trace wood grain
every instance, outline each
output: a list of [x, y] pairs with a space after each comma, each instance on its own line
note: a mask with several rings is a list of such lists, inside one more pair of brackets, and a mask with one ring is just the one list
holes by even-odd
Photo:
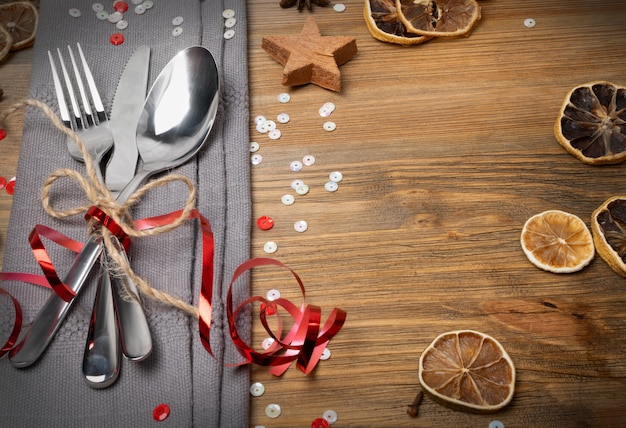
[[[267, 387], [263, 397], [251, 397], [251, 426], [307, 427], [328, 408], [340, 415], [336, 427], [405, 427], [424, 426], [484, 427], [497, 418], [508, 427], [612, 427], [626, 424], [626, 283], [598, 257], [579, 274], [559, 275], [537, 270], [525, 257], [519, 245], [520, 229], [529, 216], [548, 209], [561, 209], [580, 216], [589, 224], [591, 212], [610, 196], [626, 193], [624, 166], [589, 167], [568, 154], [558, 145], [551, 130], [565, 93], [578, 84], [601, 79], [626, 85], [626, 5], [623, 1], [481, 0], [482, 18], [469, 38], [438, 40], [407, 48], [381, 43], [371, 38], [362, 18], [362, 0], [347, 0], [345, 13], [314, 6], [313, 12], [322, 34], [357, 38], [358, 54], [341, 68], [343, 90], [337, 94], [312, 85], [288, 89], [280, 85], [283, 67], [260, 48], [263, 35], [298, 34], [310, 12], [279, 8], [278, 0], [248, 1], [250, 116], [289, 113], [291, 121], [281, 126], [282, 138], [273, 142], [250, 126], [251, 139], [260, 143], [263, 164], [252, 166], [253, 216], [270, 215], [276, 222], [271, 231], [252, 230], [254, 256], [264, 256], [263, 243], [272, 240], [279, 246], [274, 256], [295, 270], [307, 286], [307, 302], [322, 307], [324, 318], [334, 306], [348, 311], [346, 326], [329, 344], [332, 356], [307, 377], [293, 367], [280, 378], [273, 377], [265, 367], [252, 367], [252, 378]], [[492, 335], [504, 345], [517, 367], [516, 395], [509, 406], [494, 415], [477, 415], [450, 410], [425, 396], [417, 420], [405, 413], [418, 390], [417, 364], [420, 353], [438, 334], [449, 330], [470, 328]], [[297, 286], [286, 270], [260, 267], [253, 272], [253, 293], [263, 295], [271, 288], [278, 288], [283, 296], [299, 302]], [[0, 68], [5, 93], [10, 76], [24, 76], [29, 53], [18, 53]], [[296, 177], [310, 185], [310, 192], [288, 207], [279, 202]], [[330, 119], [338, 124], [335, 132], [324, 132], [317, 110], [327, 100], [338, 105]], [[2, 175], [13, 176], [19, 142], [13, 141], [14, 149], [0, 158]], [[323, 187], [331, 171], [341, 171], [345, 177], [336, 193], [328, 193]], [[296, 174], [289, 169], [290, 162], [312, 154], [318, 162]], [[266, 404], [280, 403], [283, 415], [270, 421], [264, 414]], [[253, 345], [259, 349], [266, 334], [255, 320]], [[1, 194], [0, 220], [6, 224], [10, 197]], [[303, 218], [310, 227], [305, 233], [295, 233], [293, 223]], [[276, 101], [279, 93], [290, 92], [292, 99], [287, 105]], [[524, 18], [534, 18], [538, 25], [530, 29], [523, 25]]]
[[[0, 86], [5, 94], [0, 100], [0, 109], [5, 110], [15, 103], [25, 99], [28, 95], [32, 57], [33, 49], [27, 49], [11, 53], [0, 65]], [[22, 138], [22, 131], [24, 116], [24, 110], [17, 112], [9, 117], [6, 123], [0, 124], [7, 132], [6, 138], [0, 142], [0, 176], [8, 180], [15, 176], [17, 167], [17, 161]], [[12, 202], [12, 196], [6, 193], [5, 189], [0, 189], [0, 270], [2, 266], [6, 241], [6, 235]]]
[[[356, 36], [359, 53], [342, 67], [342, 92], [337, 95], [311, 85], [289, 89], [280, 86], [281, 66], [259, 48], [263, 35], [297, 34], [308, 14], [279, 8], [276, 1], [249, 2], [249, 50], [252, 117], [287, 112], [292, 120], [281, 127], [282, 139], [273, 142], [251, 128], [251, 138], [260, 143], [264, 162], [253, 167], [254, 214], [272, 216], [277, 224], [269, 231], [253, 230], [253, 255], [262, 256], [264, 242], [274, 240], [279, 248], [275, 256], [295, 270], [307, 285], [307, 302], [321, 306], [325, 317], [336, 306], [348, 311], [346, 326], [329, 344], [332, 356], [307, 377], [293, 367], [281, 378], [273, 378], [264, 367], [253, 367], [253, 379], [265, 383], [266, 395], [251, 399], [251, 426], [305, 427], [330, 408], [340, 415], [336, 426], [365, 427], [439, 426], [484, 427], [497, 418], [507, 427], [616, 426], [626, 424], [626, 388], [625, 343], [626, 284], [598, 256], [584, 271], [571, 275], [557, 275], [538, 270], [528, 262], [519, 245], [520, 228], [531, 215], [549, 209], [561, 209], [578, 215], [589, 224], [592, 211], [611, 195], [625, 193], [624, 166], [588, 167], [566, 153], [555, 140], [552, 128], [565, 93], [575, 85], [601, 78], [625, 85], [626, 4], [618, 1], [482, 1], [482, 19], [469, 38], [438, 40], [408, 48], [381, 43], [370, 37], [362, 17], [362, 0], [346, 1], [347, 10], [340, 14], [327, 7], [313, 10], [322, 34]], [[501, 340], [517, 366], [517, 392], [510, 406], [494, 415], [476, 415], [449, 410], [425, 396], [417, 420], [405, 414], [418, 390], [417, 363], [421, 351], [441, 332], [469, 328], [483, 331]], [[254, 292], [263, 295], [272, 287], [297, 300], [296, 286], [287, 275], [267, 268], [253, 274]], [[309, 183], [311, 192], [286, 208], [279, 201], [295, 177]], [[327, 100], [338, 105], [331, 118], [338, 125], [334, 133], [323, 132], [317, 110]], [[345, 176], [336, 193], [327, 193], [322, 186], [333, 169]], [[313, 154], [317, 164], [298, 173], [289, 171], [289, 162]], [[284, 414], [272, 421], [263, 414], [266, 404], [279, 403]], [[301, 235], [291, 227], [300, 218], [308, 221], [309, 229]], [[291, 93], [291, 103], [282, 106], [275, 99], [282, 90]], [[256, 323], [254, 343], [258, 348], [266, 335]], [[537, 27], [525, 28], [523, 20], [534, 17]]]

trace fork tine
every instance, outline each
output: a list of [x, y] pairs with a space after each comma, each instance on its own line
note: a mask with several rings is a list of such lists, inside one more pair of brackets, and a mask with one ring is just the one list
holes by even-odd
[[61, 67], [67, 90], [70, 100], [72, 108], [74, 114], [74, 118], [79, 129], [81, 128], [86, 129], [83, 122], [82, 115], [78, 106], [77, 101], [75, 97], [73, 86], [66, 68], [64, 62], [60, 49], [57, 48], [57, 52], [60, 60]]
[[79, 43], [77, 43], [78, 49], [85, 75], [91, 94], [97, 114], [98, 118], [100, 122], [107, 121], [108, 119], [102, 102], [90, 69], [84, 55], [81, 47]]
[[71, 128], [72, 124], [68, 108], [63, 91], [63, 89], [59, 77], [52, 54], [48, 50], [48, 55], [50, 63], [54, 85], [60, 112], [61, 118], [63, 123], [67, 128]]
[[82, 106], [86, 116], [87, 122], [87, 126], [91, 126], [96, 124], [92, 111], [89, 99], [88, 99], [81, 76], [81, 74], [76, 63], [73, 52], [69, 44], [67, 47], [75, 78], [79, 91], [82, 102]]

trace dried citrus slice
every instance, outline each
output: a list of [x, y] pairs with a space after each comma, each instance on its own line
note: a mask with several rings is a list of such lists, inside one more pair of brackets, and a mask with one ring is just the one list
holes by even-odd
[[491, 336], [472, 330], [459, 330], [441, 334], [424, 350], [419, 359], [418, 376], [422, 387], [436, 399], [459, 410], [489, 413], [500, 409], [508, 404], [514, 395], [516, 374], [514, 365], [510, 357], [501, 344]]
[[431, 39], [431, 37], [421, 36], [407, 31], [403, 23], [399, 20], [396, 9], [395, 0], [364, 0], [364, 16], [367, 27], [373, 37], [381, 41], [403, 45], [410, 45], [419, 44]]
[[593, 212], [592, 217], [592, 227], [594, 243], [598, 252], [604, 261], [617, 273], [622, 276], [626, 277], [626, 196], [616, 196], [609, 199]]
[[25, 1], [19, 1], [0, 5], [0, 25], [9, 32], [13, 41], [10, 51], [14, 51], [29, 47], [34, 44], [39, 15], [37, 9], [32, 3]]
[[426, 36], [431, 36], [443, 37], [468, 35], [474, 25], [481, 18], [481, 8], [475, 0], [395, 0], [399, 18], [409, 32]]
[[626, 160], [626, 88], [604, 81], [597, 81], [575, 87], [566, 96], [554, 127], [554, 132], [557, 140], [566, 150], [584, 163], [597, 165], [621, 163]]
[[2, 61], [8, 54], [10, 50], [12, 43], [12, 39], [10, 35], [7, 30], [0, 26], [0, 61]]
[[590, 263], [594, 256], [595, 252], [593, 240], [591, 233], [583, 221], [575, 215], [558, 210], [549, 210], [535, 215], [527, 220], [523, 227], [520, 240], [523, 251], [531, 262], [539, 268], [556, 273], [569, 273], [578, 271]]

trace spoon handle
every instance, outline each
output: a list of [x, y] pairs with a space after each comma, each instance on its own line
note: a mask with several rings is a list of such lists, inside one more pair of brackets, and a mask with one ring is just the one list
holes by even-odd
[[[105, 264], [101, 263], [99, 277], [99, 282], [89, 327], [87, 341], [85, 347], [83, 362], [83, 374], [86, 381], [89, 386], [97, 389], [104, 388], [114, 383], [120, 373], [121, 357], [119, 350], [119, 334], [115, 322], [114, 307], [111, 286], [111, 279]], [[102, 252], [102, 257], [107, 257], [106, 251]]]
[[[30, 325], [21, 335], [15, 347], [10, 351], [9, 358], [12, 365], [19, 368], [27, 367], [33, 364], [45, 350], [59, 328], [75, 299], [67, 302], [60, 298], [55, 292], [49, 298]], [[63, 280], [76, 294], [80, 292], [91, 270], [102, 250], [103, 244], [100, 238], [92, 235], [85, 244], [82, 250], [76, 258], [70, 270]]]

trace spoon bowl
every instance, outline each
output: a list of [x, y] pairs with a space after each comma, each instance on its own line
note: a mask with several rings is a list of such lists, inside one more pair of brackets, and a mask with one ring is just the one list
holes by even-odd
[[217, 67], [214, 58], [206, 48], [199, 46], [193, 46], [185, 49], [177, 54], [164, 68], [158, 76], [148, 94], [137, 125], [137, 145], [141, 161], [140, 167], [133, 179], [120, 194], [117, 199], [122, 204], [145, 179], [156, 173], [178, 166], [186, 162], [196, 154], [204, 144], [216, 118], [219, 101], [219, 79]]

